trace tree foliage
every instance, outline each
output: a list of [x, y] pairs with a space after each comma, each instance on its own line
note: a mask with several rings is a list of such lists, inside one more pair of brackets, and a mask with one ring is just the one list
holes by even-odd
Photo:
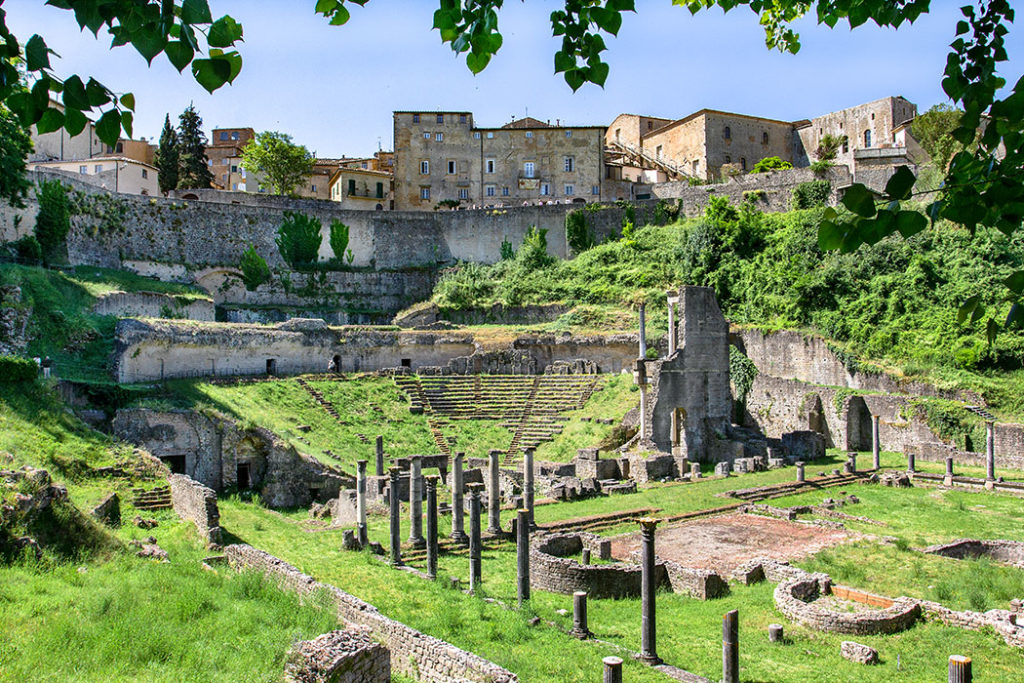
[[242, 273], [242, 280], [245, 286], [248, 291], [254, 291], [261, 285], [270, 281], [271, 277], [271, 271], [265, 259], [256, 251], [255, 246], [251, 246], [243, 253], [240, 264], [240, 269]]
[[179, 164], [178, 169], [178, 179], [177, 188], [182, 189], [200, 189], [209, 188], [213, 180], [205, 150], [207, 140], [202, 128], [203, 124], [202, 120], [191, 103], [179, 117], [179, 126], [177, 134]]
[[318, 218], [295, 212], [285, 211], [285, 219], [279, 227], [275, 241], [282, 257], [294, 269], [314, 263], [318, 260], [319, 249], [322, 242], [321, 229], [322, 225]]
[[49, 262], [56, 256], [63, 245], [70, 229], [70, 205], [67, 193], [67, 188], [58, 180], [40, 182], [37, 187], [37, 198], [39, 209], [36, 218], [35, 235], [40, 245], [44, 261]]
[[912, 134], [939, 169], [945, 170], [954, 154], [964, 147], [954, 138], [953, 134], [959, 126], [962, 115], [961, 111], [948, 104], [942, 103], [933, 106], [926, 112], [915, 118], [912, 124]]
[[158, 170], [158, 179], [160, 192], [166, 193], [178, 187], [180, 158], [178, 138], [176, 130], [171, 124], [169, 114], [165, 118], [165, 122], [160, 139], [154, 162]]
[[763, 173], [775, 170], [786, 170], [794, 168], [792, 163], [784, 160], [777, 156], [761, 158], [754, 166], [752, 170], [753, 174]]
[[249, 173], [264, 175], [274, 194], [291, 195], [295, 188], [311, 175], [315, 158], [305, 147], [294, 143], [289, 135], [271, 131], [265, 131], [257, 134], [245, 147], [242, 152], [242, 165]]
[[826, 134], [819, 140], [819, 144], [814, 153], [815, 158], [819, 161], [824, 162], [829, 162], [834, 161], [843, 145], [847, 143], [848, 137], [844, 135], [842, 136]]
[[4, 199], [14, 207], [23, 208], [30, 184], [26, 177], [26, 158], [33, 149], [29, 133], [17, 118], [4, 106], [0, 103], [0, 199]]
[[594, 234], [588, 226], [586, 212], [581, 209], [575, 209], [566, 214], [565, 222], [566, 236], [568, 244], [574, 254], [579, 254], [595, 246], [595, 241]]
[[349, 235], [350, 231], [349, 226], [338, 220], [331, 220], [329, 242], [335, 257], [338, 263], [342, 263], [349, 245]]

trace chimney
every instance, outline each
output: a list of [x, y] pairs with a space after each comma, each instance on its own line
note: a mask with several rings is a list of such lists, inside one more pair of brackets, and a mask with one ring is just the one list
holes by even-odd
[[557, 119], [556, 117], [556, 127], [560, 126], [560, 119]]

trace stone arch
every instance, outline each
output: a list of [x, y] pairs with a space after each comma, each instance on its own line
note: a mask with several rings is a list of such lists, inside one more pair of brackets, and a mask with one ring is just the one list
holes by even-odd
[[196, 285], [210, 294], [216, 304], [222, 303], [224, 299], [224, 293], [222, 290], [222, 286], [228, 278], [236, 278], [239, 283], [241, 282], [242, 273], [240, 269], [232, 267], [220, 266], [199, 270], [193, 273], [193, 280]]
[[200, 198], [194, 193], [187, 193], [183, 195], [182, 194], [181, 199], [186, 200], [197, 200]]
[[846, 406], [846, 440], [845, 449], [850, 450], [870, 450], [872, 446], [872, 422], [871, 413], [862, 396], [854, 395], [847, 399]]

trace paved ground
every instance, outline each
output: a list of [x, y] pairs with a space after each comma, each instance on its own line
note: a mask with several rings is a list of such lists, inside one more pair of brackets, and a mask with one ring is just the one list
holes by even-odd
[[[825, 548], [845, 542], [854, 537], [850, 532], [785, 521], [777, 519], [739, 513], [732, 513], [695, 520], [658, 530], [655, 539], [655, 551], [660, 558], [675, 561], [686, 567], [704, 568], [724, 573], [750, 559], [763, 558], [790, 560], [811, 555]], [[640, 533], [613, 538], [612, 553], [615, 558], [626, 560], [633, 551], [640, 549]]]

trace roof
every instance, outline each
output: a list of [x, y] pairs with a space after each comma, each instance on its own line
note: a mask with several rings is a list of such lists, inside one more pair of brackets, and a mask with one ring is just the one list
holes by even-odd
[[472, 112], [466, 111], [442, 110], [395, 110], [392, 114], [461, 114], [472, 115]]
[[71, 164], [75, 163], [80, 164], [87, 164], [91, 162], [104, 161], [118, 161], [143, 166], [149, 169], [158, 170], [155, 166], [136, 159], [120, 155], [105, 155], [79, 159], [72, 159], [56, 160], [58, 159], [30, 161], [26, 163], [30, 164], [41, 165]]
[[514, 119], [502, 126], [502, 128], [509, 129], [532, 128], [546, 128], [551, 127], [549, 123], [546, 123], [532, 117], [528, 116], [518, 120]]
[[692, 113], [685, 117], [674, 121], [666, 125], [641, 135], [642, 138], [655, 134], [660, 133], [668, 129], [691, 121], [701, 116], [705, 116], [710, 114], [761, 121], [789, 126], [793, 126], [794, 122], [773, 119], [712, 109], [704, 108]]

